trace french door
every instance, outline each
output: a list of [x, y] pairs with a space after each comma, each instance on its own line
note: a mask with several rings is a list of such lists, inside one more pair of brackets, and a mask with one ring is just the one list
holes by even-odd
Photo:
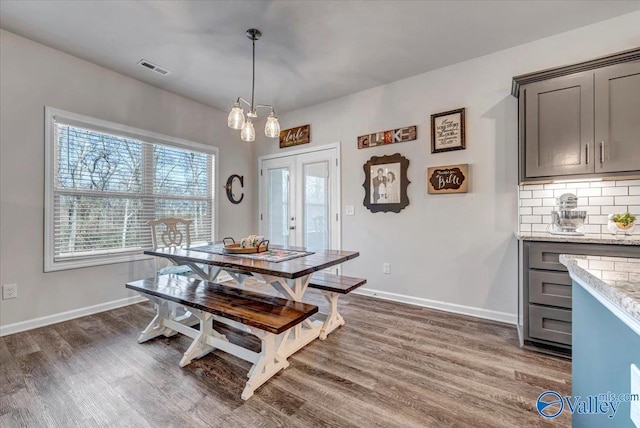
[[338, 145], [322, 148], [311, 151], [297, 152], [283, 156], [272, 156], [260, 158], [259, 164], [260, 184], [260, 234], [269, 239], [271, 244], [302, 247], [315, 251], [327, 249], [340, 249], [339, 165], [339, 156]]

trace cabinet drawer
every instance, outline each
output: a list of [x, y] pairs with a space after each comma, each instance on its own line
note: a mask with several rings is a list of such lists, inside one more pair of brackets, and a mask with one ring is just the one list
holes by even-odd
[[568, 273], [558, 272], [550, 272], [529, 270], [529, 302], [534, 303], [560, 307], [565, 308], [572, 308], [572, 282]]
[[563, 246], [555, 244], [532, 244], [529, 248], [529, 268], [559, 271], [567, 272], [566, 267], [559, 262], [559, 258], [560, 254], [565, 254], [567, 253]]
[[571, 310], [552, 308], [535, 305], [529, 305], [529, 337], [560, 343], [567, 345], [571, 345], [571, 333], [572, 329], [571, 314]]
[[560, 254], [613, 256], [622, 257], [631, 257], [636, 258], [640, 257], [640, 246], [613, 245], [591, 244], [561, 243], [543, 242], [527, 242], [525, 249], [525, 269], [536, 269], [567, 272], [566, 267], [559, 262], [559, 258]]

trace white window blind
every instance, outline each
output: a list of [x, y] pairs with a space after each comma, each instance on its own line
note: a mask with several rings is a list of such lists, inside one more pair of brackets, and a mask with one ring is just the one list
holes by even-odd
[[151, 234], [147, 222], [158, 218], [173, 217], [193, 220], [191, 242], [214, 240], [215, 201], [214, 186], [216, 150], [208, 147], [119, 125], [58, 111], [47, 109], [48, 135], [47, 211], [45, 220], [49, 226], [46, 231], [45, 271], [139, 259], [143, 248], [151, 247]]

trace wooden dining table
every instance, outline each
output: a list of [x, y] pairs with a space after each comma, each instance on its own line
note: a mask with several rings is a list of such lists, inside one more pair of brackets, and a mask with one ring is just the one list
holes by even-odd
[[[222, 271], [227, 272], [236, 282], [237, 286], [243, 287], [246, 279], [250, 277], [254, 278], [260, 283], [271, 286], [287, 299], [301, 302], [307, 290], [313, 273], [341, 264], [359, 256], [359, 252], [352, 251], [330, 250], [308, 251], [304, 248], [271, 246], [272, 249], [279, 250], [299, 251], [301, 256], [281, 261], [256, 260], [249, 255], [237, 254], [218, 254], [202, 248], [220, 246], [222, 243], [210, 243], [193, 244], [188, 247], [169, 247], [144, 250], [145, 254], [168, 259], [177, 265], [188, 265], [196, 275], [205, 280], [215, 282]], [[331, 312], [337, 310], [335, 302], [330, 305], [330, 313], [320, 313], [313, 319], [308, 319], [290, 330], [279, 348], [280, 354], [286, 358], [317, 338], [326, 338], [326, 333], [321, 336], [321, 332], [331, 332], [337, 327], [330, 324], [337, 318]]]

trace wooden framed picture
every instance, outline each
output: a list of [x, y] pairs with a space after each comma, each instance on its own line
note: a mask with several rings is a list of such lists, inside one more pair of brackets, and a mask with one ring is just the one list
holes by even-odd
[[393, 212], [397, 213], [409, 205], [407, 193], [407, 187], [410, 182], [407, 177], [407, 172], [409, 160], [398, 153], [379, 157], [375, 156], [364, 164], [365, 180], [363, 184], [365, 191], [364, 206], [374, 213], [379, 212]]
[[435, 153], [465, 149], [465, 108], [462, 108], [431, 115], [431, 153]]
[[468, 168], [468, 164], [460, 164], [456, 165], [429, 167], [427, 173], [427, 186], [429, 194], [465, 193], [467, 193], [469, 184]]

